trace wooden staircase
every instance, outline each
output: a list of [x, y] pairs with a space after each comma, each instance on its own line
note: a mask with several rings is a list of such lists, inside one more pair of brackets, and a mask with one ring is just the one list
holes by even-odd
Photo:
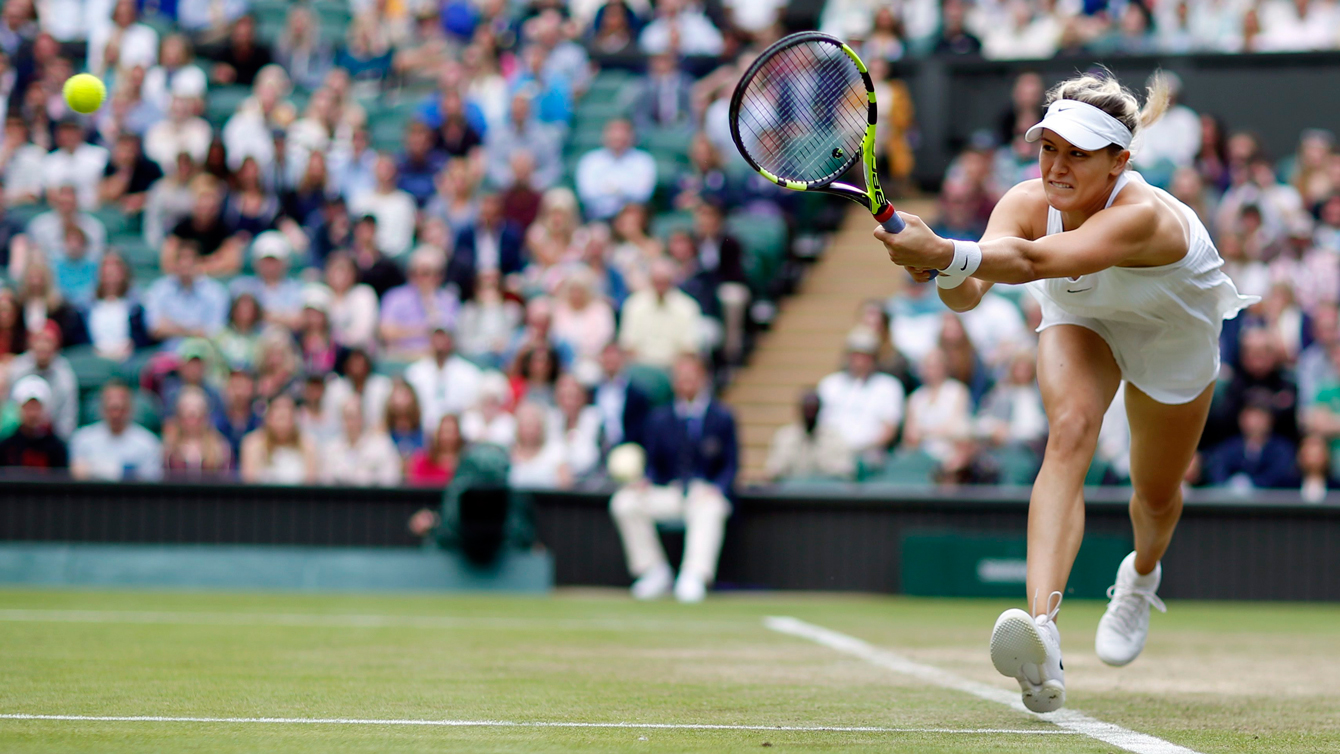
[[[734, 410], [739, 427], [742, 458], [740, 483], [761, 482], [769, 444], [776, 429], [796, 419], [799, 392], [840, 367], [846, 334], [854, 327], [858, 306], [868, 298], [885, 298], [898, 291], [907, 279], [906, 273], [889, 262], [882, 246], [870, 236], [875, 224], [869, 213], [854, 207], [820, 259], [813, 265], [796, 294], [784, 301], [770, 331], [762, 337], [747, 366], [738, 372], [723, 397]], [[900, 202], [899, 209], [923, 216], [933, 210], [933, 200]]]

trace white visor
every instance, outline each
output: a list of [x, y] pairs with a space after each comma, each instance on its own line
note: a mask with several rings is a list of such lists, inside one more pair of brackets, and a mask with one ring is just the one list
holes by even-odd
[[1118, 120], [1095, 106], [1079, 101], [1067, 99], [1058, 99], [1049, 106], [1043, 120], [1030, 128], [1025, 134], [1026, 142], [1036, 142], [1041, 138], [1043, 129], [1050, 130], [1076, 147], [1083, 150], [1097, 150], [1114, 143], [1124, 149], [1131, 147], [1133, 133]]

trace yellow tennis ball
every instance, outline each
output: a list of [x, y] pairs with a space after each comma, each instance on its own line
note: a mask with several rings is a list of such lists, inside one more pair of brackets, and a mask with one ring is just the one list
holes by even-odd
[[82, 114], [88, 114], [97, 110], [102, 104], [106, 96], [106, 89], [104, 83], [96, 76], [84, 72], [73, 76], [66, 81], [63, 88], [64, 97], [68, 105], [75, 111]]

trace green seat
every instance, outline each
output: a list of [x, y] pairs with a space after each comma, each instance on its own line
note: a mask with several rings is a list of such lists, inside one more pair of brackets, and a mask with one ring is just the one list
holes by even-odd
[[920, 449], [913, 450], [898, 450], [889, 455], [885, 465], [870, 480], [894, 485], [925, 486], [932, 482], [931, 476], [938, 465], [938, 461]]
[[131, 227], [132, 219], [128, 216], [118, 207], [114, 205], [100, 207], [91, 213], [102, 223], [106, 230], [109, 238], [125, 233]]
[[693, 216], [691, 212], [681, 210], [672, 212], [659, 213], [652, 219], [652, 235], [663, 240], [667, 238], [671, 233], [682, 230], [692, 232]]
[[603, 128], [604, 123], [611, 119], [627, 116], [629, 108], [625, 103], [617, 101], [597, 102], [589, 102], [584, 99], [574, 112], [574, 126]]
[[70, 364], [81, 390], [97, 390], [119, 374], [117, 362], [106, 359], [96, 354], [90, 346], [73, 346], [64, 350], [63, 354]]
[[220, 86], [212, 89], [208, 92], [205, 117], [212, 125], [222, 126], [237, 109], [241, 102], [251, 94], [250, 88], [243, 86]]
[[24, 227], [36, 216], [47, 211], [51, 208], [44, 203], [31, 203], [8, 206], [5, 211], [6, 217], [18, 227]]
[[123, 233], [109, 238], [109, 246], [117, 250], [132, 266], [153, 264], [156, 268], [160, 258], [159, 251], [148, 244], [140, 234]]
[[630, 383], [639, 388], [643, 393], [647, 395], [653, 406], [658, 406], [670, 403], [673, 399], [673, 388], [669, 374], [661, 368], [642, 364], [633, 364], [628, 367], [627, 371]]
[[581, 103], [584, 106], [589, 104], [617, 102], [623, 98], [627, 89], [634, 81], [634, 76], [630, 73], [624, 71], [611, 70], [603, 71], [593, 79]]
[[662, 154], [681, 156], [686, 160], [693, 135], [691, 130], [679, 128], [681, 129], [655, 129], [641, 135], [640, 146], [658, 156]]
[[567, 143], [568, 152], [582, 154], [603, 146], [603, 126], [592, 126], [574, 129]]
[[402, 377], [412, 362], [385, 358], [377, 359], [375, 369], [375, 373], [383, 375], [393, 379]]
[[1039, 466], [1039, 460], [1034, 452], [1029, 448], [1018, 445], [1007, 445], [989, 452], [1000, 468], [1002, 484], [1029, 485], [1034, 482]]

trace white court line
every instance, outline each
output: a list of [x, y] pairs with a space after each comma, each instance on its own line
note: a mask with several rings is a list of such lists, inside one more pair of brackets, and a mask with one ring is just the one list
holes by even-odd
[[874, 665], [936, 685], [971, 694], [980, 698], [1002, 704], [1056, 725], [1063, 729], [1088, 736], [1136, 754], [1199, 754], [1192, 750], [1150, 735], [1136, 732], [1094, 718], [1072, 709], [1043, 714], [1033, 713], [1023, 706], [1019, 693], [970, 680], [933, 666], [916, 662], [891, 651], [873, 646], [859, 639], [791, 617], [767, 617], [764, 621], [767, 628], [782, 633], [804, 638], [834, 650], [856, 657]]
[[551, 721], [534, 721], [530, 722], [479, 720], [352, 719], [340, 718], [239, 718], [217, 717], [47, 715], [25, 714], [0, 714], [0, 720], [33, 721], [116, 722], [191, 723], [341, 725], [456, 727], [524, 728], [639, 729], [807, 732], [844, 732], [997, 735], [1066, 735], [1075, 733], [1064, 730], [917, 728], [821, 726], [783, 726], [704, 724], [644, 723], [621, 722], [607, 723]]
[[223, 625], [373, 628], [556, 630], [584, 631], [597, 630], [662, 630], [691, 631], [754, 630], [754, 623], [719, 621], [669, 621], [649, 619], [546, 619], [350, 614], [260, 613], [82, 610], [4, 609], [0, 612], [0, 622], [125, 624], [178, 625]]

